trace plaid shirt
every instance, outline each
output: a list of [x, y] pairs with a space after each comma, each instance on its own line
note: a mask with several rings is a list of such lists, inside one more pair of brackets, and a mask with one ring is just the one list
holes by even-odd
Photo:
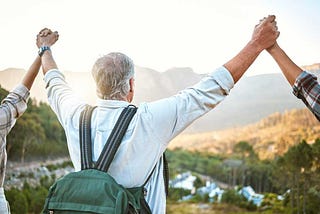
[[27, 107], [27, 102], [29, 95], [29, 90], [24, 86], [20, 83], [14, 90], [9, 93], [0, 106], [0, 187], [3, 187], [7, 159], [6, 146], [6, 137], [9, 132], [15, 123], [17, 118], [24, 113]]
[[317, 77], [304, 71], [297, 78], [293, 86], [293, 92], [295, 96], [296, 96], [303, 101], [306, 105], [314, 114], [319, 121], [320, 121], [320, 85], [317, 81]]

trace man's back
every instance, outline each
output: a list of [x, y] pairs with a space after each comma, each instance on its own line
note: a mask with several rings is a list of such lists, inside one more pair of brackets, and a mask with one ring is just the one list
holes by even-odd
[[[149, 103], [142, 103], [139, 107], [127, 130], [120, 147], [109, 169], [109, 173], [115, 178], [117, 182], [127, 188], [141, 186], [155, 167], [155, 170], [146, 186], [148, 193], [146, 199], [153, 213], [165, 213], [165, 193], [163, 175], [163, 165], [161, 157], [167, 147], [169, 142], [195, 120], [210, 110], [223, 100], [233, 86], [233, 81], [231, 76], [225, 68], [221, 67], [193, 87], [182, 91], [177, 95], [157, 101]], [[62, 74], [58, 70], [53, 70], [46, 73], [45, 80], [48, 84], [48, 95], [50, 104], [64, 128], [66, 133], [70, 155], [76, 171], [80, 170], [79, 124], [79, 118], [81, 112], [85, 106], [85, 102], [75, 96], [71, 89], [67, 85]], [[93, 113], [91, 126], [92, 130], [93, 156], [94, 161], [98, 158], [121, 112], [130, 103], [123, 101], [98, 99], [97, 106]]]

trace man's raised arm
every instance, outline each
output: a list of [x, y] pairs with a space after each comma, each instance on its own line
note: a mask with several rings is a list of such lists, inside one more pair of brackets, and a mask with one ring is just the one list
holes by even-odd
[[251, 39], [247, 45], [233, 58], [223, 66], [228, 69], [232, 76], [235, 84], [236, 83], [264, 49], [268, 48], [274, 44], [279, 35], [275, 20], [275, 16], [271, 15], [266, 18], [262, 19], [258, 25], [256, 25]]
[[43, 72], [43, 74], [46, 74], [49, 70], [58, 68], [53, 58], [50, 47], [54, 44], [54, 42], [58, 39], [59, 35], [57, 31], [53, 32], [50, 30], [46, 28], [45, 28], [41, 30], [37, 36], [37, 45], [39, 49], [39, 54], [41, 57], [41, 61]]

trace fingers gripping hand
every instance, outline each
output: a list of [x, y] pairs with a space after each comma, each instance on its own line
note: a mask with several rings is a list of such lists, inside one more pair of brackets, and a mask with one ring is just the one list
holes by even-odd
[[252, 36], [252, 42], [254, 42], [257, 46], [260, 51], [261, 51], [268, 48], [272, 46], [276, 43], [276, 39], [279, 37], [280, 33], [278, 30], [277, 23], [275, 20], [276, 17], [274, 15], [270, 15], [267, 17], [263, 17], [265, 18], [261, 19], [258, 25], [256, 25]]
[[59, 39], [59, 35], [57, 31], [52, 32], [50, 29], [46, 28], [45, 28], [41, 30], [37, 35], [36, 43], [38, 48], [42, 46], [51, 46]]

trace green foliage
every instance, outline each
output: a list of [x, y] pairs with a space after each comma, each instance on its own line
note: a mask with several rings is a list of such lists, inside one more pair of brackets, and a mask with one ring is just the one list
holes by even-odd
[[26, 197], [23, 192], [19, 191], [19, 190], [14, 188], [8, 191], [6, 191], [6, 197], [10, 205], [11, 213], [14, 214], [27, 214], [28, 210], [28, 202]]
[[243, 160], [247, 159], [251, 162], [252, 162], [259, 159], [258, 158], [257, 154], [254, 151], [253, 147], [247, 142], [243, 141], [241, 141], [235, 145], [233, 149], [234, 155], [238, 156]]
[[49, 171], [53, 171], [61, 168], [65, 168], [69, 166], [72, 167], [73, 167], [73, 165], [71, 161], [65, 161], [60, 164], [52, 164], [46, 165], [46, 167]]
[[206, 184], [197, 176], [196, 175], [196, 180], [194, 182], [194, 187], [197, 188], [204, 186]]
[[176, 174], [181, 173], [185, 171], [191, 171], [207, 175], [214, 177], [223, 173], [222, 163], [222, 159], [220, 156], [196, 152], [191, 152], [180, 149], [177, 149], [172, 151], [168, 150], [166, 153], [167, 158], [169, 163], [169, 167], [170, 173], [171, 178], [174, 178]]
[[[227, 157], [217, 156], [195, 152], [190, 152], [179, 149], [168, 152], [169, 162], [173, 172], [178, 173], [185, 171], [191, 171], [210, 176], [219, 181], [229, 184], [235, 181], [235, 185], [251, 185], [256, 192], [270, 192], [270, 194], [266, 194], [263, 202], [259, 210], [267, 213], [288, 213], [300, 211], [302, 213], [317, 213], [320, 208], [319, 202], [320, 200], [320, 187], [319, 183], [320, 177], [320, 139], [317, 139], [313, 144], [309, 144], [304, 141], [292, 147], [283, 155], [274, 160], [259, 160], [250, 146], [245, 142], [241, 142], [235, 146], [232, 159], [227, 159]], [[258, 208], [252, 202], [248, 202], [240, 197], [234, 190], [227, 190], [222, 198], [223, 202], [235, 205], [250, 210], [255, 210]], [[284, 193], [290, 189], [290, 193], [287, 193], [282, 201], [278, 200], [276, 196]], [[203, 202], [203, 198], [195, 197], [193, 201]], [[239, 163], [232, 165], [231, 161]], [[233, 159], [237, 157], [242, 160]]]
[[283, 186], [288, 189], [290, 189], [290, 193], [287, 196], [284, 202], [284, 206], [302, 213], [317, 213], [320, 207], [319, 202], [320, 198], [319, 175], [319, 155], [318, 151], [320, 144], [318, 138], [313, 145], [309, 145], [304, 141], [290, 148], [284, 156], [278, 159], [274, 172], [274, 184], [279, 186]]
[[[23, 190], [21, 190], [14, 188], [5, 191], [6, 197], [10, 205], [11, 211], [12, 214], [21, 214], [34, 213], [36, 214], [41, 213], [45, 200], [46, 197], [48, 193], [48, 185], [50, 184], [45, 182], [48, 182], [48, 178], [43, 178], [42, 181], [43, 182], [40, 186], [35, 187], [31, 187], [28, 183], [25, 183], [22, 189]], [[46, 186], [42, 186], [43, 183], [47, 183], [46, 184]]]
[[233, 189], [228, 189], [230, 190], [226, 190], [222, 196], [221, 201], [222, 202], [235, 205], [240, 205], [242, 201], [244, 201], [243, 197], [240, 195], [239, 195], [237, 191]]
[[169, 195], [168, 200], [171, 201], [175, 202], [179, 200], [184, 196], [189, 195], [191, 193], [190, 190], [186, 190], [181, 188], [169, 188]]
[[7, 138], [7, 147], [8, 159], [11, 160], [24, 162], [24, 161], [44, 159], [59, 157], [64, 157], [68, 155], [68, 151], [64, 131], [54, 113], [47, 104], [41, 102], [37, 105], [33, 99], [29, 99], [27, 111], [19, 118]]
[[51, 178], [52, 177], [45, 176], [41, 177], [40, 182], [40, 184], [41, 186], [47, 188], [45, 189], [49, 189], [49, 187], [53, 184], [54, 180], [53, 182]]
[[29, 211], [33, 213], [41, 213], [45, 200], [46, 197], [48, 193], [48, 189], [42, 186], [37, 188], [32, 192], [34, 192], [32, 197], [33, 197], [30, 204], [30, 208]]

